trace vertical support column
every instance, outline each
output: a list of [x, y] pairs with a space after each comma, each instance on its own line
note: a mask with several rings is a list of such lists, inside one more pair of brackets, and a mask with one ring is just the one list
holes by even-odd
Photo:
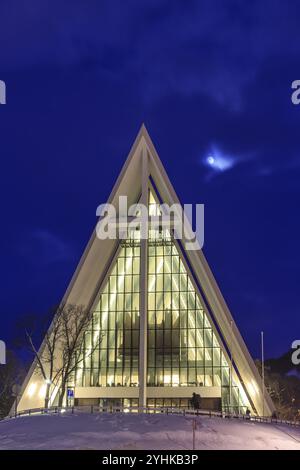
[[[148, 239], [141, 237], [140, 246], [140, 318], [139, 359], [139, 407], [146, 407], [147, 403], [147, 337], [148, 315], [148, 284], [147, 280], [148, 272]], [[143, 146], [142, 153], [142, 173], [141, 178], [142, 188], [141, 203], [145, 205], [148, 209], [148, 156], [146, 146]]]

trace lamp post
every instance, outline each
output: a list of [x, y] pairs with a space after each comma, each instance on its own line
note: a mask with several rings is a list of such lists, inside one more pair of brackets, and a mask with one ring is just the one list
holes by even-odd
[[233, 358], [232, 351], [233, 333], [233, 322], [231, 319], [230, 326], [230, 373], [229, 400], [229, 411], [231, 414], [233, 410], [232, 401], [232, 384], [233, 366]]
[[262, 375], [262, 410], [263, 418], [265, 413], [264, 407], [265, 409], [265, 382], [264, 363], [264, 333], [265, 332], [261, 331], [261, 357]]

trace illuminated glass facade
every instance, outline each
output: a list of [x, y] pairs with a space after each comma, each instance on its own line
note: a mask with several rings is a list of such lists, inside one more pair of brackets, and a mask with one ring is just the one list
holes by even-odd
[[139, 340], [139, 295], [140, 249], [137, 243], [131, 242], [120, 249], [116, 263], [100, 296], [89, 331], [85, 332], [84, 343], [85, 351], [83, 363], [77, 368], [75, 382], [76, 386], [138, 386]]
[[[216, 334], [176, 245], [169, 232], [158, 230], [150, 230], [148, 244], [148, 294], [147, 363], [147, 387], [170, 387], [170, 399], [149, 398], [147, 403], [151, 406], [160, 403], [177, 403], [179, 407], [188, 402], [187, 398], [172, 400], [172, 387], [215, 387], [219, 392], [224, 410], [228, 408], [231, 400], [231, 407], [240, 411], [249, 405], [245, 394], [241, 386], [233, 381], [230, 388], [230, 369], [226, 355], [222, 351]], [[90, 328], [84, 335], [84, 359], [76, 371], [75, 387], [138, 387], [139, 378], [139, 340], [140, 268], [140, 243], [135, 234], [135, 239], [121, 242], [121, 246], [114, 265], [98, 301]], [[157, 204], [150, 192], [149, 207], [150, 215], [159, 215]]]

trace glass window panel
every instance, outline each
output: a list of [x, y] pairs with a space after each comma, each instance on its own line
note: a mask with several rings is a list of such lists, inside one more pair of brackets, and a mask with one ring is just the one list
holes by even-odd
[[163, 344], [163, 330], [157, 330], [156, 333], [156, 347], [161, 350], [162, 350]]
[[148, 258], [152, 256], [155, 256], [156, 250], [155, 251], [155, 247], [154, 245], [150, 245], [149, 243], [148, 248]]
[[180, 262], [180, 272], [182, 273], [186, 273], [186, 271], [183, 263], [181, 259]]
[[136, 310], [132, 312], [132, 328], [135, 329], [139, 329], [139, 312], [140, 311]]
[[163, 298], [164, 309], [172, 310], [171, 309], [172, 303], [172, 299], [171, 292], [165, 292]]
[[186, 291], [187, 289], [187, 275], [185, 274], [180, 274], [180, 290], [182, 291]]
[[164, 312], [164, 327], [167, 328], [171, 328], [172, 324], [172, 311], [170, 309], [166, 309]]
[[180, 330], [178, 329], [173, 329], [172, 332], [172, 349], [174, 352], [174, 348], [179, 348], [180, 346]]
[[189, 347], [187, 351], [188, 351], [188, 358], [189, 366], [195, 366], [196, 362], [196, 352], [195, 348]]
[[164, 290], [164, 283], [163, 285], [164, 278], [163, 274], [157, 274], [156, 277], [156, 287], [155, 285], [156, 292], [163, 292]]
[[172, 305], [174, 309], [178, 309], [180, 308], [179, 297], [179, 292], [177, 292], [173, 291], [172, 294]]
[[201, 328], [202, 330], [203, 326], [203, 313], [202, 311], [197, 309], [196, 312], [195, 316], [196, 322], [196, 326], [197, 328]]
[[85, 356], [84, 360], [84, 364], [85, 368], [90, 368], [91, 366], [91, 353], [89, 350]]
[[126, 247], [126, 258], [128, 259], [132, 258], [133, 254], [133, 248], [131, 247]]
[[112, 312], [109, 312], [108, 316], [109, 320], [109, 329], [111, 330], [115, 330], [116, 324], [116, 313], [114, 311], [110, 311]]
[[149, 293], [148, 296], [148, 309], [151, 310], [155, 310], [155, 293]]
[[164, 277], [164, 291], [171, 291], [171, 275], [169, 274], [165, 274]]
[[196, 348], [196, 330], [194, 329], [189, 329], [188, 332], [188, 347]]
[[174, 350], [173, 348], [172, 361], [172, 368], [179, 368], [179, 352], [178, 354], [174, 354]]
[[89, 331], [88, 330], [85, 334], [85, 347], [87, 348], [91, 348], [91, 332]]
[[163, 308], [163, 301], [164, 299], [163, 292], [157, 292], [155, 302], [155, 309], [157, 310]]
[[171, 245], [165, 245], [164, 248], [164, 255], [170, 255], [172, 254], [172, 250]]
[[203, 332], [204, 331], [197, 328], [196, 331], [196, 346], [202, 348], [204, 345]]
[[118, 292], [122, 292], [123, 294], [124, 290], [124, 286], [125, 276], [119, 276], [117, 282], [117, 288]]
[[133, 274], [139, 274], [139, 268], [140, 270], [139, 263], [139, 258], [135, 257], [134, 259], [133, 257]]
[[139, 331], [137, 330], [132, 330], [132, 347], [134, 348], [138, 348], [139, 346]]
[[200, 386], [204, 386], [205, 382], [205, 377], [204, 368], [200, 367], [197, 367], [196, 376], [197, 374], [197, 384]]
[[[115, 265], [112, 270], [111, 273], [111, 275], [117, 275], [117, 266]], [[107, 291], [107, 285], [106, 285], [103, 292]]]
[[172, 310], [172, 327], [175, 328], [179, 328], [179, 311], [177, 310]]
[[212, 345], [212, 330], [210, 329], [204, 329], [204, 343], [206, 347], [211, 347]]
[[153, 349], [149, 349], [148, 356], [148, 367], [154, 367], [155, 365], [155, 350]]
[[197, 353], [196, 351], [197, 357], [197, 366], [199, 367], [204, 366], [204, 348], [197, 348]]
[[102, 294], [101, 297], [101, 311], [108, 311], [108, 294]]
[[131, 348], [131, 331], [129, 330], [125, 330], [124, 335], [125, 344], [124, 345], [125, 348]]
[[125, 295], [124, 302], [125, 300], [124, 310], [127, 311], [132, 309], [132, 300], [133, 294], [131, 293], [126, 293]]
[[213, 371], [213, 385], [216, 386], [221, 386], [221, 369], [219, 368], [215, 368], [214, 366]]
[[196, 369], [192, 367], [190, 369], [189, 367], [188, 374], [188, 383], [190, 386], [195, 385], [197, 384], [196, 379]]
[[228, 363], [225, 356], [223, 352], [221, 354], [221, 363], [222, 367], [224, 366], [228, 366]]
[[104, 349], [107, 348], [107, 331], [102, 330], [102, 335], [100, 343], [100, 349]]
[[220, 367], [221, 365], [221, 358], [220, 349], [218, 348], [213, 348], [213, 363], [214, 367]]
[[139, 276], [137, 275], [133, 275], [133, 292], [138, 292], [139, 290]]
[[117, 294], [117, 310], [122, 310], [123, 312], [124, 308], [124, 296], [121, 292], [121, 294]]
[[109, 295], [109, 307], [108, 309], [109, 311], [116, 310], [117, 296], [117, 294], [113, 293]]
[[191, 310], [190, 310], [188, 312], [188, 328], [194, 329], [196, 326], [195, 315], [195, 311]]
[[148, 277], [148, 292], [155, 292], [155, 287], [156, 275], [154, 274], [149, 274]]
[[172, 267], [171, 256], [165, 255], [164, 258], [164, 273], [171, 273]]
[[205, 348], [205, 366], [212, 366], [213, 353], [213, 349], [211, 348]]
[[117, 342], [117, 349], [121, 348], [122, 346], [123, 348], [123, 332], [121, 328], [120, 330], [118, 330], [116, 334]]
[[187, 293], [185, 292], [180, 292], [180, 308], [183, 309], [187, 309]]
[[189, 292], [188, 297], [188, 308], [191, 309], [195, 309], [196, 307], [195, 297], [195, 293]]
[[185, 310], [180, 310], [179, 315], [180, 313], [180, 328], [186, 328], [187, 326], [187, 316], [188, 318], [187, 311]]
[[148, 258], [148, 272], [151, 273], [155, 273], [155, 260], [156, 258], [151, 256], [151, 257]]
[[116, 349], [113, 348], [109, 349], [109, 365], [110, 367], [114, 365], [115, 361], [115, 350]]
[[180, 368], [180, 386], [186, 386], [188, 385], [187, 381], [188, 383], [187, 376], [187, 369], [184, 369]]
[[126, 275], [125, 278], [125, 291], [127, 292], [131, 292], [132, 290], [132, 276], [130, 275]]
[[115, 343], [116, 333], [115, 335], [115, 330], [109, 330], [108, 333], [108, 347], [110, 348], [114, 347]]
[[216, 336], [214, 332], [213, 333], [213, 345], [214, 347], [218, 347], [220, 346]]
[[139, 295], [138, 293], [134, 293], [132, 296], [132, 310], [137, 311], [138, 311], [139, 307]]
[[155, 311], [148, 311], [148, 325], [150, 329], [154, 329], [155, 327]]
[[230, 377], [230, 372], [229, 367], [222, 367], [221, 371], [222, 373], [222, 385], [224, 386], [228, 386], [230, 381], [229, 379]]
[[125, 267], [124, 258], [118, 258], [118, 275], [124, 275], [125, 271]]
[[175, 273], [179, 273], [179, 257], [177, 256], [172, 256], [172, 271], [173, 275]]
[[[148, 370], [148, 385], [150, 386], [154, 386], [155, 384], [155, 369], [149, 367]], [[149, 404], [148, 402], [148, 406], [151, 406], [150, 402]], [[153, 400], [154, 402], [154, 399]]]
[[213, 377], [212, 368], [205, 368], [205, 386], [213, 386]]
[[116, 284], [117, 286], [116, 280], [116, 276], [111, 276], [109, 280], [109, 286], [110, 292], [117, 292], [117, 289]]
[[164, 348], [171, 350], [171, 330], [169, 329], [165, 329], [164, 332]]
[[204, 315], [204, 328], [210, 328], [210, 326], [211, 326], [209, 321], [206, 315]]
[[171, 277], [172, 281], [172, 291], [174, 292], [179, 291], [179, 274], [175, 274], [173, 273]]
[[148, 330], [148, 347], [151, 348], [155, 348], [155, 330]]
[[159, 256], [163, 258], [163, 246], [157, 246], [156, 249], [156, 255]]
[[93, 316], [93, 329], [96, 330], [100, 330], [100, 312], [96, 311]]
[[163, 311], [156, 311], [156, 323], [158, 327], [161, 327], [163, 323], [163, 320], [164, 316]]
[[85, 369], [84, 378], [84, 386], [90, 386], [90, 369]]

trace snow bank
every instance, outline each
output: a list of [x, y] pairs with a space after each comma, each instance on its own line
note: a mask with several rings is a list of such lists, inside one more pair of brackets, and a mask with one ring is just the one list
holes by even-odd
[[[86, 449], [125, 450], [135, 449], [158, 450], [183, 450], [192, 449], [192, 417], [158, 414], [144, 414], [100, 413], [102, 414], [54, 415], [40, 415], [9, 420], [0, 422], [0, 449]], [[201, 449], [300, 449], [300, 430], [286, 426], [272, 425], [217, 418], [197, 417], [196, 448]]]

